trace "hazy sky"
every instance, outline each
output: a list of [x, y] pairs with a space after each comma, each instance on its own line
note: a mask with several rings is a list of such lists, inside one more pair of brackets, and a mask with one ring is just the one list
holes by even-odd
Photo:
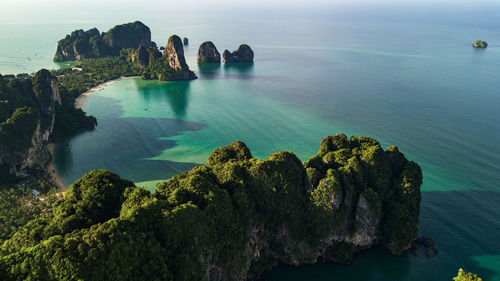
[[[316, 13], [318, 18], [364, 20], [378, 20], [382, 19], [424, 22], [430, 20], [451, 23], [458, 18], [466, 21], [470, 18], [471, 24], [485, 24], [493, 25], [500, 24], [500, 0], [210, 0], [206, 1], [198, 0], [64, 0], [23, 0], [7, 1], [2, 0], [0, 12], [0, 24], [23, 23], [58, 23], [57, 13], [63, 13], [75, 22], [96, 21], [106, 18], [133, 18], [137, 15], [159, 14], [167, 17], [171, 14], [184, 15], [186, 20], [192, 20], [193, 16], [208, 15], [214, 15], [213, 11], [217, 11], [218, 16], [222, 15], [235, 16], [241, 15], [268, 18], [279, 17], [287, 13], [299, 17]], [[476, 11], [474, 16], [481, 15], [481, 21], [477, 21], [468, 11]]]
[[459, 4], [466, 4], [481, 5], [488, 4], [499, 5], [499, 0], [250, 0], [180, 0], [143, 0], [139, 1], [135, 0], [46, 0], [17, 0], [15, 1], [5, 1], [2, 5], [2, 9], [25, 9], [26, 5], [39, 7], [64, 8], [70, 6], [82, 6], [82, 8], [86, 5], [100, 5], [104, 6], [115, 5], [139, 5], [143, 6], [148, 5], [157, 5], [171, 8], [172, 9], [192, 9], [204, 7], [243, 6], [279, 6], [283, 7], [324, 5], [329, 6], [342, 6], [365, 5], [390, 4], [404, 5], [405, 4], [420, 4], [431, 5], [435, 4], [439, 5], [446, 4], [454, 5]]

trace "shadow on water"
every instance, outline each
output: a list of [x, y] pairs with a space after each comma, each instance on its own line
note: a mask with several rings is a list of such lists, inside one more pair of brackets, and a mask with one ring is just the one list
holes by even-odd
[[254, 63], [252, 62], [248, 62], [250, 63], [225, 63], [223, 68], [226, 75], [228, 74], [231, 75], [237, 74], [244, 75], [248, 75], [253, 73]]
[[[128, 117], [120, 118], [122, 110], [117, 101], [113, 99], [94, 95], [93, 100], [94, 104], [100, 107], [114, 109], [113, 114], [99, 118], [99, 126], [93, 131], [84, 133], [66, 143], [58, 144], [56, 148], [55, 160], [58, 172], [67, 183], [71, 183], [92, 169], [107, 169], [135, 182], [140, 182], [161, 179], [168, 179], [174, 175], [190, 169], [196, 165], [195, 163], [186, 163], [163, 160], [148, 160], [159, 155], [165, 150], [176, 146], [176, 142], [165, 138], [183, 134], [183, 132], [200, 130], [206, 125], [196, 122], [188, 122], [176, 119]], [[185, 105], [176, 105], [185, 110]]]
[[447, 192], [441, 191], [439, 192], [424, 192], [422, 203], [420, 221], [420, 234], [433, 237], [450, 267], [449, 270], [454, 273], [461, 267], [469, 271], [479, 273], [484, 280], [500, 280], [500, 269], [494, 271], [478, 263], [475, 258], [482, 256], [500, 256], [500, 209], [498, 205], [500, 201], [500, 192], [486, 191], [457, 191]]
[[[500, 269], [496, 270], [492, 260], [498, 265], [500, 257], [500, 240], [498, 236], [500, 232], [500, 209], [498, 205], [500, 198], [500, 192], [476, 191], [454, 191], [450, 192], [424, 192], [421, 211], [420, 226], [420, 235], [432, 236], [440, 252], [435, 258], [415, 257], [409, 253], [401, 256], [393, 256], [385, 249], [378, 247], [364, 251], [350, 265], [328, 264], [323, 263], [296, 267], [282, 265], [263, 275], [259, 280], [263, 281], [298, 280], [316, 280], [320, 281], [341, 280], [366, 280], [377, 281], [450, 280], [456, 275], [459, 268], [463, 268], [468, 271], [477, 273], [485, 280], [500, 280]], [[478, 260], [486, 261], [481, 264]]]
[[158, 87], [158, 84], [151, 85], [145, 84], [140, 80], [136, 80], [136, 84], [138, 91], [142, 96], [146, 100], [156, 102], [162, 102], [166, 101], [169, 105], [177, 118], [181, 118], [185, 117], [186, 111], [188, 107], [189, 101], [189, 90], [191, 81], [162, 82], [161, 87]]
[[213, 79], [221, 76], [221, 64], [219, 63], [198, 63], [198, 66], [200, 78]]

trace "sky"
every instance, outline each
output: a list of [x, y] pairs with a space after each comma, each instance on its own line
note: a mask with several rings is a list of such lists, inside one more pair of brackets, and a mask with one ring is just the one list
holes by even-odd
[[[282, 15], [296, 15], [300, 18], [304, 14], [317, 16], [318, 19], [325, 18], [343, 20], [386, 20], [415, 22], [438, 21], [451, 24], [455, 22], [468, 22], [468, 16], [472, 25], [494, 25], [500, 22], [500, 0], [210, 0], [206, 1], [202, 0], [99, 0], [25, 0], [7, 1], [2, 0], [0, 11], [0, 24], [33, 23], [57, 23], [57, 13], [66, 13], [65, 21], [70, 17], [75, 23], [94, 21], [104, 18], [132, 18], [136, 15], [158, 14], [167, 16], [172, 13], [185, 14], [188, 20], [190, 16], [209, 15], [216, 11], [220, 15], [222, 11], [226, 11], [228, 16], [243, 14], [257, 17], [278, 18]], [[475, 10], [482, 10], [485, 16], [479, 20], [471, 16]]]

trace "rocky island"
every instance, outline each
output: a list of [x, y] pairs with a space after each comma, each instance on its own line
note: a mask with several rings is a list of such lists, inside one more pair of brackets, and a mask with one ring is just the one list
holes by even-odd
[[197, 59], [198, 63], [220, 63], [221, 59], [220, 53], [218, 51], [215, 45], [210, 41], [206, 41], [200, 45], [197, 56]]
[[477, 40], [473, 43], [473, 47], [476, 48], [486, 48], [488, 45], [486, 41], [478, 40]]
[[70, 279], [95, 280], [247, 280], [281, 263], [293, 265], [310, 264], [319, 261], [347, 263], [361, 250], [381, 244], [395, 254], [400, 254], [407, 250], [417, 235], [421, 193], [422, 174], [418, 164], [408, 160], [395, 146], [384, 151], [376, 140], [366, 137], [346, 137], [343, 133], [323, 139], [317, 154], [303, 164], [292, 152], [277, 152], [263, 160], [254, 158], [245, 144], [240, 142], [216, 149], [210, 156], [205, 164], [159, 184], [154, 194], [105, 170], [94, 170], [75, 182], [64, 196], [55, 202], [49, 212], [22, 227], [0, 247], [0, 279], [5, 280], [51, 280]]
[[228, 49], [223, 52], [223, 56], [225, 63], [229, 63], [248, 62], [253, 62], [254, 57], [254, 53], [252, 49], [247, 44], [243, 44], [238, 47], [238, 49], [232, 52], [231, 53]]

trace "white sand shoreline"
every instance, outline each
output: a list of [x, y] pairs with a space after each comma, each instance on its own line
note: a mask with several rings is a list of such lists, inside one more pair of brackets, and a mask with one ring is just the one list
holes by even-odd
[[119, 81], [126, 80], [126, 79], [141, 78], [138, 76], [125, 77], [121, 77], [113, 80], [109, 80], [105, 82], [91, 88], [78, 96], [75, 100], [75, 108], [83, 110], [89, 97], [96, 93], [97, 92], [102, 90], [107, 86]]
[[56, 143], [49, 143], [47, 146], [48, 150], [51, 155], [51, 159], [50, 160], [46, 165], [46, 169], [47, 171], [50, 175], [52, 182], [56, 184], [59, 188], [61, 192], [66, 192], [68, 188], [68, 186], [58, 174], [57, 171], [54, 160], [55, 144]]

